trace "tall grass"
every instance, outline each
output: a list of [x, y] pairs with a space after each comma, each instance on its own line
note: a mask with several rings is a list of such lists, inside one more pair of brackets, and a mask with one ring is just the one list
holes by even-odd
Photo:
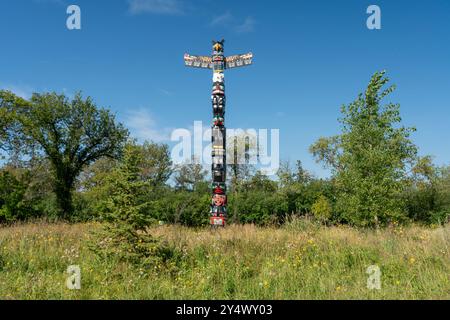
[[[174, 247], [177, 253], [169, 267], [161, 266], [146, 270], [116, 262], [99, 260], [87, 247], [91, 230], [98, 228], [98, 224], [63, 224], [35, 223], [0, 228], [0, 298], [7, 299], [450, 299], [450, 286], [449, 225], [432, 229], [418, 226], [396, 227], [377, 231], [357, 230], [347, 227], [321, 227], [304, 220], [293, 220], [281, 228], [259, 228], [251, 225], [239, 226], [230, 226], [223, 230], [191, 229], [178, 226], [164, 226], [152, 228], [151, 232], [164, 239]], [[80, 265], [82, 290], [70, 290], [66, 288], [66, 270], [69, 265]], [[381, 290], [368, 290], [366, 269], [371, 265], [378, 265], [381, 270]]]

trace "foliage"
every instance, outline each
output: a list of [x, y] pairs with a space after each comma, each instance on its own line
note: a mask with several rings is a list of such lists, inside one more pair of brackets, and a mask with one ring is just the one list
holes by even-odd
[[83, 99], [79, 93], [70, 101], [66, 96], [53, 93], [34, 94], [28, 104], [22, 105], [17, 105], [19, 115], [18, 120], [25, 135], [38, 145], [50, 162], [54, 178], [53, 187], [62, 217], [69, 218], [73, 212], [72, 193], [78, 176], [85, 167], [101, 157], [117, 157], [128, 134], [127, 130], [120, 124], [116, 123], [113, 115], [105, 109], [98, 109], [91, 98]]
[[[372, 77], [366, 92], [349, 105], [342, 108], [342, 132], [337, 136], [319, 139], [311, 148], [312, 155], [332, 169], [331, 179], [317, 179], [297, 161], [293, 167], [287, 162], [282, 162], [276, 180], [265, 176], [250, 162], [257, 154], [255, 140], [239, 132], [228, 149], [228, 203], [229, 222], [252, 223], [260, 225], [281, 224], [292, 218], [315, 214], [328, 224], [348, 223], [360, 226], [379, 226], [400, 222], [417, 221], [430, 224], [441, 224], [448, 221], [450, 213], [450, 169], [434, 167], [431, 157], [416, 158], [416, 148], [408, 138], [413, 129], [400, 126], [399, 106], [393, 104], [381, 105], [382, 99], [393, 91], [393, 87], [383, 90], [388, 80], [381, 71]], [[8, 156], [0, 177], [0, 222], [7, 222], [42, 217], [52, 220], [88, 221], [101, 219], [103, 213], [112, 211], [111, 196], [123, 191], [118, 183], [122, 178], [123, 162], [120, 158], [128, 131], [106, 110], [98, 108], [90, 98], [83, 99], [79, 93], [72, 99], [53, 93], [35, 94], [28, 102], [8, 91], [0, 91], [0, 147]], [[132, 207], [142, 204], [146, 219], [190, 226], [207, 226], [211, 193], [207, 172], [198, 162], [173, 167], [168, 145], [145, 141], [141, 146], [132, 142], [137, 161], [137, 182], [143, 183]], [[125, 202], [121, 210], [125, 212]]]
[[318, 198], [318, 199], [312, 206], [311, 211], [315, 218], [322, 222], [323, 223], [327, 222], [331, 217], [332, 213], [332, 208], [330, 203], [326, 197], [322, 195]]
[[336, 209], [343, 221], [362, 226], [377, 226], [384, 225], [390, 222], [405, 219], [406, 215], [406, 207], [401, 195], [405, 188], [408, 166], [415, 160], [417, 149], [408, 137], [415, 129], [399, 126], [401, 119], [398, 104], [381, 105], [381, 100], [394, 91], [394, 86], [383, 89], [390, 79], [385, 77], [385, 72], [379, 72], [373, 76], [364, 95], [360, 94], [354, 102], [347, 106], [343, 106], [341, 110], [342, 114], [340, 121], [342, 128], [342, 133], [338, 136], [320, 139], [311, 147], [311, 151], [316, 158], [331, 167], [337, 189], [337, 196]]
[[193, 158], [191, 162], [177, 166], [175, 172], [174, 181], [175, 179], [176, 188], [184, 190], [195, 191], [203, 184], [206, 180], [205, 180], [207, 172], [200, 163]]
[[0, 173], [0, 222], [11, 222], [21, 218], [29, 213], [30, 209], [26, 204], [24, 200], [25, 196], [26, 188], [26, 183], [20, 180], [13, 176], [10, 172], [6, 170], [2, 170]]
[[441, 224], [447, 222], [450, 216], [450, 167], [445, 167], [439, 168], [433, 165], [431, 156], [427, 156], [419, 159], [413, 169], [413, 175], [409, 182], [409, 187], [405, 191], [404, 196], [408, 211], [408, 217], [413, 220], [433, 224]]
[[178, 224], [194, 227], [207, 225], [209, 222], [209, 207], [211, 200], [211, 195], [207, 192], [195, 192], [184, 190], [174, 190], [166, 189], [159, 198], [151, 202], [152, 216], [159, 221], [167, 223]]
[[17, 157], [24, 150], [24, 146], [26, 143], [26, 138], [21, 131], [17, 121], [17, 112], [28, 104], [26, 100], [13, 94], [12, 92], [5, 90], [0, 90], [0, 149], [11, 153], [12, 158]]
[[139, 151], [141, 154], [141, 158], [139, 166], [140, 170], [139, 174], [142, 180], [149, 182], [152, 187], [160, 187], [164, 185], [173, 173], [172, 166], [172, 162], [170, 156], [169, 146], [165, 144], [158, 144], [153, 142], [145, 141], [143, 145], [138, 147]]
[[134, 144], [130, 143], [124, 148], [124, 158], [108, 179], [109, 194], [103, 205], [102, 219], [105, 223], [102, 232], [97, 234], [97, 238], [93, 247], [94, 251], [104, 258], [116, 257], [120, 261], [128, 262], [139, 265], [151, 265], [158, 261], [160, 249], [158, 241], [146, 231], [151, 224], [152, 220], [148, 212], [149, 205], [144, 196], [146, 192], [146, 188], [149, 184], [141, 179], [139, 165], [143, 160], [140, 148]]

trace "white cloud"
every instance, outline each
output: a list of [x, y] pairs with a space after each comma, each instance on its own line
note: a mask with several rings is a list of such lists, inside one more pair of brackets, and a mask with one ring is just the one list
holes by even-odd
[[173, 95], [172, 94], [172, 92], [168, 90], [161, 88], [157, 90], [164, 95], [169, 96]]
[[220, 26], [228, 24], [232, 19], [233, 21], [233, 17], [230, 11], [228, 11], [223, 14], [215, 17], [213, 19], [210, 23], [210, 26]]
[[158, 128], [155, 121], [149, 112], [145, 109], [141, 108], [141, 109], [129, 111], [124, 118], [124, 123], [130, 130], [132, 137], [136, 138], [141, 141], [149, 140], [156, 142], [165, 142], [170, 141], [170, 137], [172, 129], [170, 128]]
[[256, 22], [256, 20], [250, 16], [246, 18], [242, 24], [237, 26], [235, 30], [239, 33], [246, 33], [253, 32], [255, 28]]
[[212, 27], [222, 27], [233, 28], [235, 32], [240, 33], [246, 33], [253, 32], [255, 29], [256, 21], [253, 17], [249, 16], [241, 23], [239, 21], [230, 11], [227, 11], [221, 15], [215, 16], [211, 21], [209, 25]]
[[158, 14], [168, 14], [170, 15], [183, 14], [184, 12], [182, 4], [179, 0], [128, 0], [129, 6], [129, 11], [133, 14], [149, 13]]

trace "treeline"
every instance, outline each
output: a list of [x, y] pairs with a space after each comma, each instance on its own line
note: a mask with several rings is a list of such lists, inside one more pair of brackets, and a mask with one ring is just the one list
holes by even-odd
[[[5, 223], [36, 218], [73, 221], [103, 220], [135, 218], [126, 222], [146, 226], [142, 221], [178, 223], [190, 226], [207, 225], [210, 200], [209, 173], [196, 163], [177, 166], [172, 165], [168, 145], [149, 142], [140, 145], [131, 139], [128, 132], [108, 110], [97, 107], [90, 98], [85, 99], [79, 94], [72, 99], [55, 93], [35, 94], [27, 101], [7, 91], [0, 91], [1, 146], [6, 159], [0, 172], [0, 222]], [[270, 179], [248, 164], [229, 166], [229, 221], [237, 223], [280, 224], [294, 216], [310, 216], [325, 224], [343, 223], [360, 226], [375, 227], [414, 221], [432, 224], [446, 223], [450, 215], [450, 167], [436, 167], [429, 156], [419, 158], [417, 148], [409, 138], [414, 129], [401, 126], [399, 105], [389, 103], [383, 106], [382, 101], [394, 88], [385, 88], [388, 82], [383, 71], [373, 76], [365, 92], [352, 103], [341, 108], [341, 133], [333, 137], [321, 138], [309, 148], [313, 156], [332, 171], [330, 179], [318, 179], [305, 170], [299, 160], [296, 164], [282, 163], [276, 179]]]

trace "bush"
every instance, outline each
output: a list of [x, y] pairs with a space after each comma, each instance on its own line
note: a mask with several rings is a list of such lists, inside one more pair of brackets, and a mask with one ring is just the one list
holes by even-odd
[[229, 208], [228, 206], [229, 217], [231, 221], [237, 221], [233, 215], [235, 211], [239, 213], [239, 223], [250, 223], [260, 225], [265, 225], [275, 223], [280, 223], [284, 221], [287, 215], [288, 209], [288, 205], [287, 198], [282, 193], [276, 192], [269, 193], [262, 191], [251, 191], [247, 192], [243, 192], [236, 194], [231, 194], [229, 197]]
[[209, 207], [211, 200], [211, 195], [206, 192], [196, 192], [184, 190], [176, 190], [168, 188], [166, 190], [158, 192], [158, 198], [149, 201], [151, 216], [156, 220], [168, 223], [177, 223], [188, 226], [194, 227], [207, 225], [209, 222]]
[[29, 176], [26, 172], [17, 176], [7, 170], [2, 170], [0, 173], [0, 223], [8, 223], [16, 221], [28, 219], [39, 215], [39, 211], [35, 210], [32, 199], [27, 199], [27, 191], [29, 183]]
[[330, 203], [326, 197], [322, 195], [318, 198], [318, 199], [313, 205], [311, 210], [315, 218], [323, 223], [326, 223], [331, 218], [332, 214], [332, 207]]

